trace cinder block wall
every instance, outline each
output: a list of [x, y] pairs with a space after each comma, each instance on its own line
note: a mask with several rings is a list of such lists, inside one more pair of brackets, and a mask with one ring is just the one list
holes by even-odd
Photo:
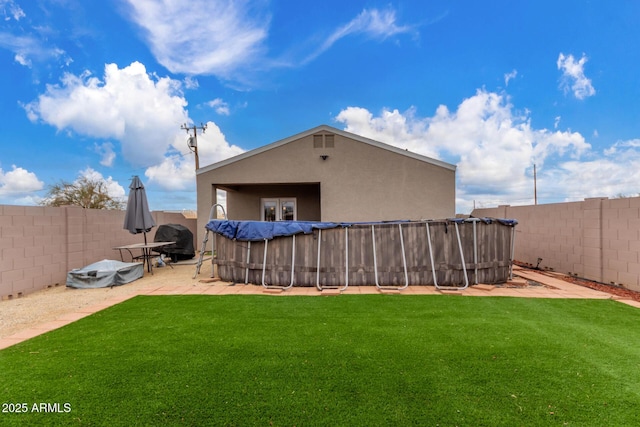
[[478, 217], [487, 216], [518, 219], [519, 223], [516, 228], [515, 259], [536, 266], [538, 258], [542, 258], [540, 267], [604, 283], [614, 283], [640, 292], [640, 197], [615, 199], [595, 198], [577, 202], [523, 206], [500, 206], [496, 208], [475, 209], [471, 215]]
[[[47, 287], [66, 284], [66, 272], [105, 259], [119, 259], [119, 253], [113, 247], [143, 241], [142, 235], [133, 235], [123, 228], [124, 218], [124, 211], [93, 210], [70, 206], [57, 208], [34, 206], [18, 206], [0, 205], [0, 299], [18, 297]], [[181, 213], [152, 212], [157, 225], [172, 223], [182, 224], [189, 228], [195, 236], [196, 220], [185, 218]], [[149, 241], [152, 241], [156, 231], [152, 230], [147, 235]]]

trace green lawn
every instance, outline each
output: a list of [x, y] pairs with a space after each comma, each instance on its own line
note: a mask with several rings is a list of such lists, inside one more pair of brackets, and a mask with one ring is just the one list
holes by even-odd
[[[138, 297], [52, 332], [0, 352], [1, 425], [113, 425], [358, 426], [640, 426], [640, 310], [607, 300], [556, 300], [485, 297], [378, 295], [344, 295], [337, 297], [202, 296]], [[16, 405], [26, 403], [27, 413], [15, 413]], [[39, 407], [58, 412], [35, 412]]]

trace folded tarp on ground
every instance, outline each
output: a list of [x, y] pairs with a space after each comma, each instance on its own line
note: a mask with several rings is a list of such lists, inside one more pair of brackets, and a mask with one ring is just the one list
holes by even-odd
[[144, 270], [142, 263], [127, 263], [114, 260], [105, 260], [107, 259], [91, 264], [79, 269], [75, 269], [67, 273], [66, 286], [74, 288], [99, 288], [122, 285], [138, 279], [143, 276]]

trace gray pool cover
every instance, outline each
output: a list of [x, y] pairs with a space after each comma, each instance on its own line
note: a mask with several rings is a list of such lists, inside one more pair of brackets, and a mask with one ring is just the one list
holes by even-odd
[[107, 259], [91, 264], [79, 269], [75, 269], [67, 273], [66, 286], [74, 288], [97, 288], [117, 286], [132, 282], [142, 277], [144, 271], [142, 263], [127, 263], [114, 260], [108, 260]]

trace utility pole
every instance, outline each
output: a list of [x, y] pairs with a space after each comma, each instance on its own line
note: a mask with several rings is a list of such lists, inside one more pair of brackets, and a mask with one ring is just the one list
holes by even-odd
[[[190, 135], [187, 143], [189, 148], [195, 155], [195, 166], [196, 172], [199, 168], [199, 161], [197, 139], [197, 132], [199, 128], [203, 134], [206, 130], [207, 126], [201, 123], [200, 127], [194, 125], [191, 127], [187, 126], [185, 122], [181, 127], [181, 129], [186, 130], [187, 134]], [[193, 135], [191, 137], [190, 131], [193, 131]]]

